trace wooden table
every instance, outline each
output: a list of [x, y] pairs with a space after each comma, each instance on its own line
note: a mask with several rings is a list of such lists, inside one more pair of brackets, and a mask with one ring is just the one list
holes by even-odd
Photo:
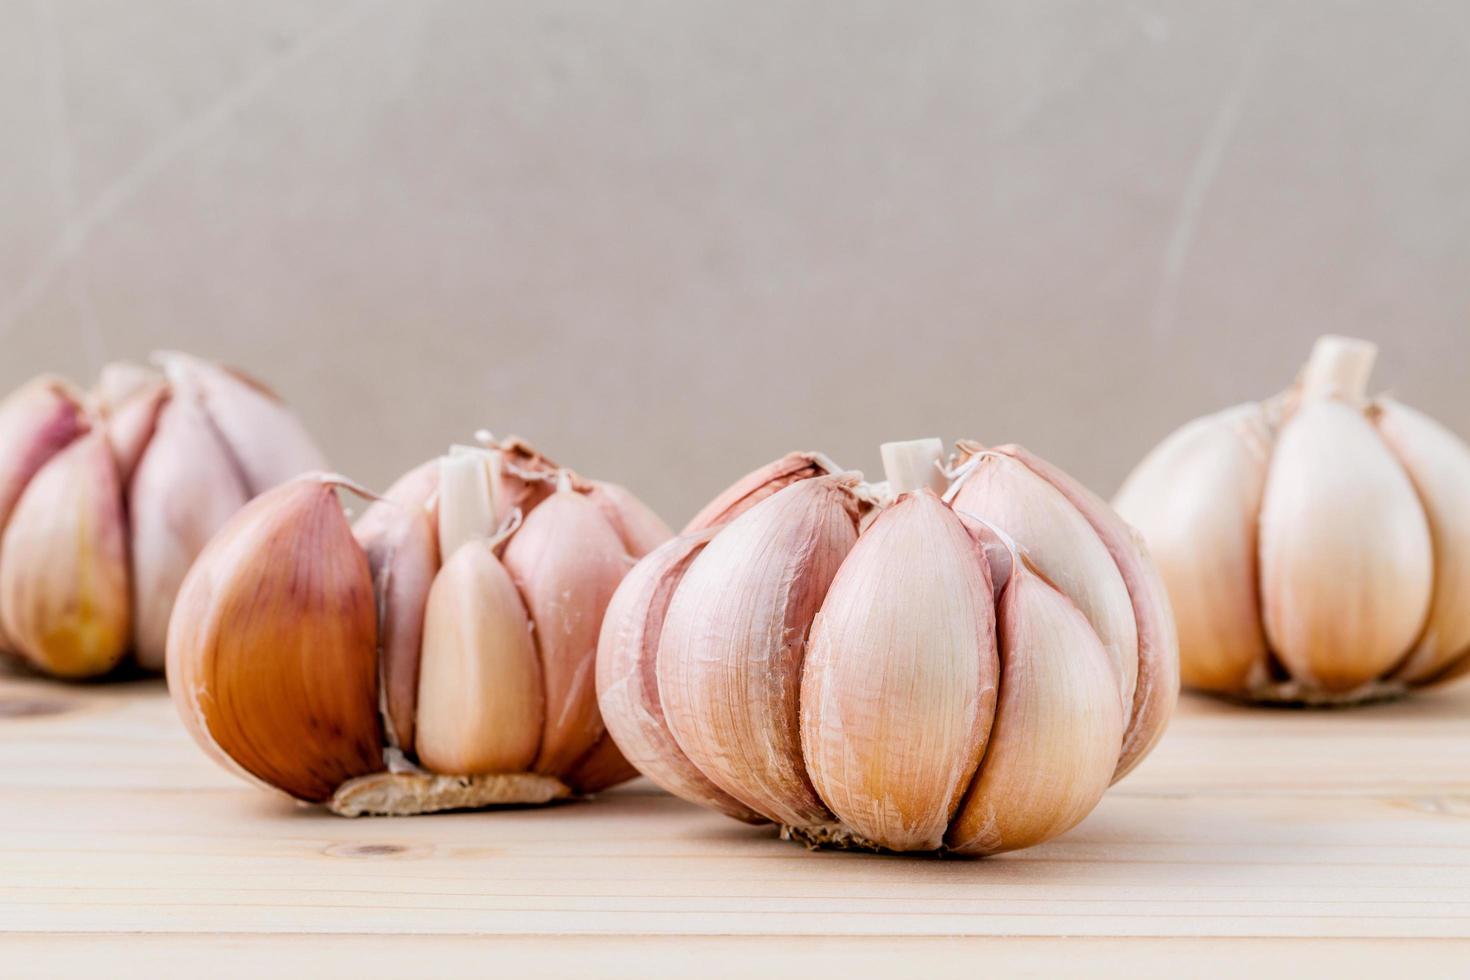
[[0, 678], [0, 951], [5, 975], [195, 975], [528, 976], [977, 976], [1006, 971], [1265, 975], [1313, 961], [1342, 975], [1388, 972], [1403, 978], [1470, 969], [1470, 686], [1348, 712], [1249, 710], [1188, 697], [1161, 747], [1076, 830], [1049, 845], [981, 862], [811, 852], [667, 797], [641, 781], [594, 801], [545, 809], [401, 819], [343, 819], [276, 799], [218, 770], [186, 740], [159, 681], [70, 687], [10, 675]]

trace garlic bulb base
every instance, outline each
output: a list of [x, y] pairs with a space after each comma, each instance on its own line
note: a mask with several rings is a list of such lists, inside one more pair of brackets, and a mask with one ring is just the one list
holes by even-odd
[[1401, 681], [1374, 681], [1344, 692], [1331, 692], [1314, 685], [1292, 680], [1265, 684], [1240, 692], [1200, 691], [1205, 694], [1241, 705], [1287, 708], [1336, 708], [1394, 701], [1409, 695], [1411, 686]]
[[856, 833], [841, 823], [804, 826], [781, 824], [780, 829], [780, 840], [801, 843], [810, 850], [841, 850], [874, 853], [898, 853]]
[[473, 810], [496, 806], [537, 806], [573, 796], [571, 789], [558, 779], [531, 773], [518, 773], [454, 776], [420, 772], [379, 772], [348, 780], [336, 790], [328, 805], [331, 811], [342, 816], [407, 816], [454, 810]]

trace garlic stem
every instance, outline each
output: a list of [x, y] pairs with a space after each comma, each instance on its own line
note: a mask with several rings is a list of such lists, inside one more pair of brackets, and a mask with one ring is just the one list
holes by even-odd
[[880, 448], [884, 472], [894, 496], [906, 492], [927, 488], [942, 496], [946, 488], [947, 481], [939, 465], [944, 455], [944, 446], [942, 440], [935, 438], [883, 443]]
[[488, 456], [494, 455], [476, 450], [452, 452], [440, 459], [439, 508], [439, 540], [441, 560], [445, 563], [462, 545], [490, 537], [496, 529], [496, 518]]
[[1334, 335], [1324, 335], [1316, 341], [1309, 359], [1299, 378], [1303, 399], [1335, 397], [1355, 402], [1361, 402], [1366, 396], [1367, 385], [1377, 354], [1377, 346], [1371, 342]]

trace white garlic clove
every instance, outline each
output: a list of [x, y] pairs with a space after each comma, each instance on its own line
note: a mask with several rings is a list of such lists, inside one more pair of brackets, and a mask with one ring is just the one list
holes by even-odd
[[167, 643], [167, 674], [170, 691], [186, 727], [208, 754], [235, 770], [302, 800], [325, 803], [344, 781], [382, 769], [376, 684], [376, 613], [369, 568], [338, 501], [333, 478], [302, 477], [261, 495], [236, 513], [206, 547], [188, 573], [177, 597]]
[[594, 480], [587, 495], [601, 510], [603, 515], [618, 534], [627, 553], [634, 558], [641, 558], [671, 538], [672, 532], [664, 521], [629, 490], [618, 484]]
[[523, 772], [535, 761], [546, 717], [546, 701], [530, 621], [510, 574], [494, 554], [488, 540], [464, 545], [448, 560], [433, 581], [424, 615], [422, 656], [418, 684], [416, 751], [421, 762], [432, 771], [454, 775]]
[[1378, 677], [1398, 662], [1418, 637], [1428, 612], [1432, 591], [1433, 558], [1430, 534], [1423, 509], [1407, 475], [1361, 412], [1333, 399], [1307, 400], [1281, 430], [1268, 473], [1260, 517], [1261, 584], [1265, 629], [1271, 648], [1294, 677], [1335, 693], [1349, 691]]
[[1013, 456], [990, 452], [973, 457], [949, 494], [955, 511], [975, 516], [1006, 531], [1043, 575], [1079, 607], [1101, 639], [1118, 673], [1121, 704], [1132, 707], [1138, 674], [1138, 635], [1132, 599], [1116, 562], [1088, 520], [1061, 491]]
[[498, 464], [498, 458], [489, 452], [477, 451], [454, 453], [439, 458], [437, 484], [437, 547], [442, 560], [446, 563], [462, 547], [468, 544], [478, 544], [494, 534], [501, 515], [510, 513], [501, 508], [493, 494], [494, 478], [492, 471]]
[[831, 817], [804, 771], [799, 734], [799, 688], [808, 632], [835, 573], [856, 540], [857, 503], [846, 478], [813, 477], [787, 486], [732, 519], [693, 562], [675, 593], [665, 619], [658, 657], [659, 694], [670, 731], [689, 760], [726, 793], [766, 817], [795, 827], [830, 821]]
[[414, 751], [420, 665], [425, 612], [430, 590], [440, 563], [435, 530], [426, 508], [389, 500], [375, 502], [354, 526], [354, 535], [369, 560], [378, 612], [379, 686], [388, 744], [409, 754]]
[[1426, 624], [1407, 659], [1395, 671], [1396, 676], [1410, 683], [1426, 683], [1453, 663], [1459, 655], [1470, 652], [1470, 531], [1470, 446], [1433, 419], [1396, 401], [1383, 398], [1375, 414], [1378, 432], [1406, 471], [1418, 495], [1428, 521], [1434, 561], [1433, 594]]
[[[169, 386], [159, 379], [110, 409], [106, 418], [107, 435], [113, 452], [120, 478], [124, 486], [130, 486], [135, 472], [154, 434], [163, 407], [169, 396]], [[230, 468], [235, 467], [231, 459]]]
[[793, 452], [753, 471], [737, 481], [710, 502], [686, 525], [681, 533], [687, 534], [726, 523], [788, 486], [806, 479], [838, 473], [838, 468], [822, 454], [810, 452]]
[[597, 660], [597, 681], [600, 711], [608, 730], [630, 762], [657, 785], [677, 796], [750, 823], [764, 823], [765, 819], [715, 785], [683, 754], [668, 727], [658, 690], [657, 653], [669, 602], [693, 561], [714, 534], [714, 528], [673, 539], [650, 553], [628, 573], [611, 600], [602, 623]]
[[1261, 406], [1249, 403], [1191, 422], [1164, 440], [1128, 477], [1114, 501], [1118, 513], [1142, 532], [1167, 587], [1178, 625], [1180, 649], [1187, 651], [1182, 665], [1183, 681], [1195, 688], [1226, 692], [1245, 690], [1268, 682], [1268, 654], [1259, 606], [1257, 525], [1273, 438]]
[[321, 470], [326, 464], [301, 422], [266, 386], [244, 374], [188, 355], [169, 353], [157, 355], [175, 388], [197, 389], [208, 413], [240, 469], [249, 493], [254, 495], [308, 471]]
[[162, 406], [155, 431], [135, 470], [129, 490], [133, 595], [133, 646], [140, 665], [158, 671], [164, 666], [168, 625], [176, 594], [190, 566], [214, 534], [249, 498], [234, 462], [196, 399], [183, 392]]
[[553, 494], [534, 508], [505, 547], [504, 562], [524, 600], [533, 624], [543, 672], [546, 700], [546, 722], [534, 770], [545, 775], [563, 775], [591, 749], [604, 731], [597, 707], [595, 684], [595, 661], [598, 636], [607, 605], [630, 564], [619, 537], [594, 503], [569, 488]]
[[1023, 565], [1015, 570], [999, 605], [1000, 689], [988, 745], [978, 773], [947, 836], [948, 847], [964, 854], [993, 854], [1044, 842], [1072, 828], [1091, 812], [1111, 782], [1121, 747], [1125, 717], [1116, 693], [1116, 677], [1111, 660], [1084, 615], [1068, 599]]
[[120, 361], [105, 364], [100, 370], [97, 381], [90, 393], [90, 399], [93, 405], [101, 409], [103, 414], [111, 414], [129, 402], [144, 394], [165, 386], [164, 380], [158, 372], [145, 366], [130, 362]]
[[95, 430], [79, 437], [49, 459], [26, 487], [10, 515], [0, 546], [0, 615], [8, 641], [31, 662], [49, 674], [73, 678], [96, 676], [112, 669], [128, 649], [130, 636], [130, 597], [126, 517], [116, 468], [104, 432]]
[[564, 776], [564, 781], [578, 793], [593, 794], [637, 777], [640, 773], [624, 758], [615, 740], [605, 731], [592, 749]]
[[896, 851], [937, 849], [981, 759], [994, 715], [998, 674], [993, 597], [986, 558], [954, 514], [928, 489], [902, 495], [874, 521], [845, 558], [814, 621], [801, 687], [801, 730], [806, 769], [821, 798], [844, 825], [871, 842]]
[[1102, 499], [1065, 471], [1018, 446], [1001, 446], [998, 451], [1015, 457], [1061, 492], [1092, 527], [1112, 557], [1130, 595], [1138, 640], [1138, 670], [1132, 703], [1124, 705], [1125, 734], [1113, 781], [1122, 779], [1143, 760], [1161, 738], [1177, 705], [1180, 683], [1178, 632], [1169, 593], [1141, 535]]

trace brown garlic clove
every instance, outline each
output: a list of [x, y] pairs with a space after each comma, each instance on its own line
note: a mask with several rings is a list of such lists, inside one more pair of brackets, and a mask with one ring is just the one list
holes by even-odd
[[674, 795], [750, 823], [765, 823], [765, 819], [715, 785], [683, 754], [669, 729], [658, 691], [657, 652], [669, 603], [688, 569], [713, 534], [712, 528], [671, 540], [642, 559], [623, 580], [608, 607], [600, 634], [596, 676], [601, 714], [609, 732], [630, 762], [652, 781]]
[[1113, 501], [1118, 513], [1154, 544], [1154, 558], [1168, 590], [1179, 626], [1179, 644], [1191, 653], [1182, 667], [1184, 682], [1196, 688], [1226, 693], [1256, 687], [1269, 681], [1267, 645], [1259, 607], [1257, 524], [1274, 437], [1260, 405], [1246, 404], [1194, 421], [1168, 437], [1133, 471]]
[[1014, 539], [1043, 575], [1079, 607], [1103, 642], [1119, 675], [1120, 703], [1132, 707], [1138, 673], [1138, 634], [1132, 599], [1114, 558], [1086, 518], [1063, 493], [1017, 458], [996, 452], [980, 453], [967, 462], [970, 469], [958, 476], [949, 497], [956, 512], [979, 518], [1003, 530]]
[[840, 469], [820, 453], [794, 452], [755, 470], [743, 477], [724, 491], [699, 512], [683, 529], [682, 534], [688, 534], [727, 523], [757, 504], [796, 482], [838, 473]]
[[530, 620], [511, 577], [486, 540], [461, 546], [433, 579], [424, 616], [422, 654], [419, 677], [416, 750], [421, 763], [434, 772], [458, 775], [523, 772], [536, 760], [546, 716], [546, 701]]
[[590, 752], [572, 768], [565, 778], [568, 785], [578, 792], [584, 794], [593, 794], [635, 778], [639, 775], [637, 769], [628, 762], [611, 736], [604, 732]]
[[307, 476], [267, 492], [236, 513], [200, 555], [181, 586], [168, 637], [168, 682], [185, 726], [211, 755], [296, 798], [323, 803], [344, 781], [382, 769], [377, 690], [375, 605], [368, 561], [354, 539], [330, 478]]
[[323, 469], [324, 461], [302, 424], [268, 388], [246, 375], [185, 354], [171, 353], [158, 355], [175, 386], [197, 387], [209, 415], [240, 470], [249, 493], [254, 495], [308, 471]]
[[1165, 730], [1177, 704], [1180, 685], [1178, 631], [1170, 597], [1163, 580], [1140, 534], [1103, 500], [1062, 469], [1018, 446], [1002, 446], [996, 451], [1014, 457], [1054, 487], [1082, 514], [1112, 557], [1128, 591], [1137, 632], [1138, 652], [1137, 676], [1132, 702], [1124, 702], [1125, 734], [1113, 781], [1123, 778], [1153, 749]]
[[1350, 691], [1375, 679], [1395, 665], [1413, 645], [1425, 621], [1432, 596], [1433, 555], [1429, 529], [1419, 499], [1407, 476], [1361, 412], [1335, 399], [1311, 399], [1282, 428], [1267, 477], [1260, 518], [1261, 585], [1266, 632], [1273, 650], [1294, 676], [1334, 693]]
[[594, 480], [587, 495], [600, 509], [604, 517], [617, 533], [628, 555], [636, 559], [641, 558], [671, 538], [672, 532], [664, 521], [625, 487], [612, 483]]
[[967, 854], [991, 854], [1038, 844], [1067, 831], [1091, 812], [1111, 782], [1122, 741], [1125, 715], [1116, 694], [1116, 676], [1111, 660], [1084, 615], [1068, 599], [1023, 565], [1016, 568], [1001, 600], [999, 610], [1000, 690], [988, 746], [980, 769], [946, 838], [950, 849]]
[[249, 499], [233, 461], [200, 404], [190, 392], [180, 391], [163, 406], [158, 418], [156, 430], [136, 468], [129, 490], [131, 529], [131, 563], [133, 587], [133, 648], [140, 665], [151, 670], [163, 669], [168, 626], [176, 594], [191, 564], [219, 528]]
[[994, 712], [998, 674], [993, 597], [986, 559], [957, 517], [929, 489], [902, 495], [874, 521], [845, 558], [813, 623], [801, 688], [801, 732], [807, 772], [826, 806], [853, 832], [882, 847], [900, 851], [937, 849], [984, 752]]
[[55, 675], [79, 679], [107, 672], [121, 659], [129, 645], [130, 599], [126, 518], [115, 464], [104, 433], [96, 430], [80, 437], [49, 459], [26, 487], [10, 515], [0, 547], [0, 615], [8, 641], [38, 668]]
[[374, 503], [354, 526], [354, 535], [369, 561], [377, 604], [381, 706], [389, 744], [408, 754], [414, 751], [417, 704], [425, 612], [432, 583], [440, 565], [435, 528], [426, 508], [387, 499]]
[[664, 622], [658, 657], [659, 692], [668, 726], [687, 758], [723, 791], [768, 818], [793, 826], [825, 823], [832, 819], [806, 775], [801, 753], [798, 718], [800, 679], [808, 631], [836, 572], [856, 540], [857, 505], [847, 478], [816, 477], [795, 483], [761, 501], [730, 522], [694, 561], [675, 593]]
[[607, 605], [630, 564], [619, 538], [594, 503], [567, 487], [550, 496], [531, 511], [505, 548], [504, 563], [521, 594], [533, 624], [543, 672], [546, 701], [545, 727], [534, 770], [545, 775], [563, 775], [591, 749], [604, 731], [597, 707], [595, 684], [595, 660], [598, 636]]
[[1434, 420], [1392, 399], [1381, 399], [1375, 419], [1378, 432], [1406, 472], [1416, 490], [1428, 521], [1434, 562], [1433, 594], [1426, 624], [1407, 659], [1395, 671], [1396, 676], [1410, 683], [1421, 683], [1434, 678], [1470, 649], [1470, 546], [1470, 446]]

